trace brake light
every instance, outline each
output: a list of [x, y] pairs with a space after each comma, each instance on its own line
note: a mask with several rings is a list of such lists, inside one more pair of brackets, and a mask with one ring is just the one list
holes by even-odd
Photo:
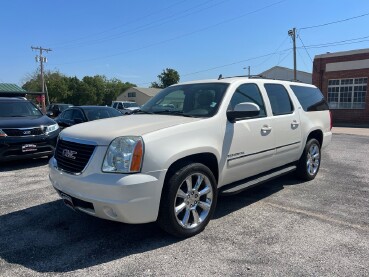
[[7, 137], [7, 135], [4, 131], [0, 129], [0, 137]]
[[330, 130], [332, 130], [333, 124], [332, 116], [332, 112], [329, 110], [330, 120]]

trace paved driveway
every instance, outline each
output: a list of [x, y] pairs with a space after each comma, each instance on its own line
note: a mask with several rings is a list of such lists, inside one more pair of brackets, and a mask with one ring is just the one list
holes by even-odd
[[190, 239], [178, 240], [161, 231], [155, 224], [129, 225], [105, 221], [72, 211], [63, 205], [50, 185], [47, 175], [47, 161], [42, 159], [36, 161], [18, 162], [0, 166], [0, 276], [39, 275], [96, 276], [108, 275], [113, 276], [143, 275], [164, 276], [235, 276], [239, 275], [260, 276], [332, 275], [337, 276], [369, 276], [369, 137], [335, 134], [332, 143], [325, 152], [320, 172], [314, 181], [302, 183], [290, 176], [286, 176], [235, 196], [220, 198], [214, 218], [204, 232]]

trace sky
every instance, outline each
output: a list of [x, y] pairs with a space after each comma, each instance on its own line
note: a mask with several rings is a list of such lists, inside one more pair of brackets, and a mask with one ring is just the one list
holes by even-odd
[[43, 53], [47, 57], [46, 70], [58, 71], [67, 76], [76, 76], [81, 79], [85, 76], [104, 75], [109, 78], [117, 78], [124, 82], [130, 82], [142, 87], [148, 87], [165, 68], [172, 68], [178, 71], [182, 81], [217, 78], [219, 74], [226, 76], [246, 75], [248, 65], [252, 74], [258, 74], [276, 65], [293, 68], [292, 41], [288, 34], [288, 30], [295, 27], [297, 31], [297, 70], [312, 72], [312, 61], [315, 55], [332, 52], [369, 48], [369, 1], [365, 0], [350, 1], [346, 0], [260, 0], [256, 1], [242, 0], [159, 0], [151, 1], [137, 0], [133, 1], [107, 0], [35, 0], [31, 1], [19, 0], [1, 0], [0, 35], [0, 82], [22, 85], [39, 67], [34, 58], [39, 52], [31, 50], [31, 46], [48, 48], [53, 51]]

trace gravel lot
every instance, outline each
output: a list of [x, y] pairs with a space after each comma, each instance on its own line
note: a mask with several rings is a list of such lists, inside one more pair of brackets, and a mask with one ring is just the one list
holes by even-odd
[[49, 183], [46, 159], [0, 164], [0, 276], [64, 275], [69, 276], [126, 276], [130, 275], [199, 276], [235, 276], [239, 275], [258, 276], [329, 276], [369, 276], [369, 137], [339, 134], [335, 134], [329, 148], [325, 151], [320, 172], [314, 181], [302, 183], [289, 175], [234, 196], [220, 198], [214, 218], [204, 232], [190, 239], [178, 240], [161, 231], [155, 224], [129, 225], [111, 222], [76, 213], [64, 206]]

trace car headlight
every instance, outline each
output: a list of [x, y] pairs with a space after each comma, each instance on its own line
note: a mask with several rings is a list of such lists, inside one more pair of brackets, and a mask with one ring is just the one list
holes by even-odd
[[59, 129], [59, 125], [57, 124], [52, 124], [54, 125], [50, 125], [46, 127], [45, 134], [48, 134], [55, 131]]
[[7, 135], [1, 128], [0, 131], [0, 137], [6, 137]]
[[119, 137], [113, 140], [110, 144], [105, 156], [104, 161], [102, 167], [102, 172], [125, 173], [133, 173], [140, 172], [142, 164], [144, 148], [142, 137], [128, 136], [126, 137]]

